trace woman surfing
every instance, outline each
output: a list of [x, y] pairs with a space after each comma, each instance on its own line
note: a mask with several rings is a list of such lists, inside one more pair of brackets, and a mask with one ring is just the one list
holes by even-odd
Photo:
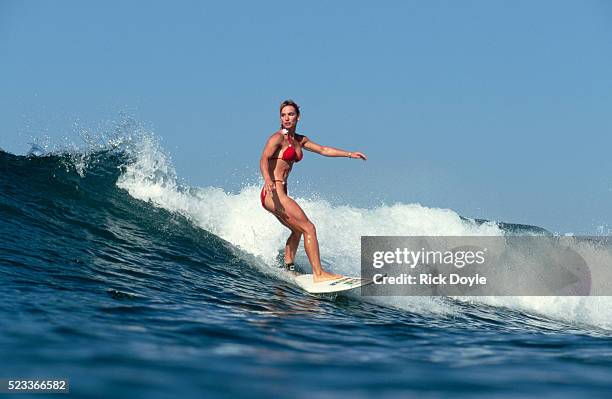
[[263, 207], [272, 214], [284, 225], [292, 231], [286, 243], [284, 259], [287, 270], [292, 268], [295, 257], [302, 235], [304, 236], [304, 247], [312, 269], [314, 283], [341, 278], [343, 276], [325, 271], [321, 266], [318, 241], [315, 227], [298, 204], [287, 193], [287, 179], [294, 164], [302, 159], [304, 149], [327, 157], [344, 157], [367, 160], [366, 155], [360, 152], [351, 152], [331, 147], [322, 146], [314, 142], [307, 137], [296, 133], [296, 127], [300, 117], [300, 110], [298, 105], [291, 100], [287, 100], [280, 104], [280, 115], [281, 129], [270, 136], [265, 145], [260, 161], [260, 168], [264, 181], [260, 199]]

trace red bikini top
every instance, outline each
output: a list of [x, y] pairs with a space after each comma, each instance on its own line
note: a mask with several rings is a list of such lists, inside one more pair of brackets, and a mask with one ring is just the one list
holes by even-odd
[[281, 159], [287, 162], [293, 161], [298, 162], [303, 158], [303, 152], [299, 155], [293, 146], [288, 134], [288, 132], [285, 136], [288, 142], [288, 146], [284, 151], [282, 155], [282, 157], [278, 157], [277, 159]]

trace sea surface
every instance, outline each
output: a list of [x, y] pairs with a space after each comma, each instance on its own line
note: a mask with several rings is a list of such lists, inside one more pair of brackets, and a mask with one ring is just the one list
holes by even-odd
[[[214, 187], [190, 187], [180, 183], [169, 159], [154, 137], [144, 135], [85, 150], [47, 152], [35, 151], [26, 156], [0, 152], [0, 328], [0, 379], [70, 379], [70, 396], [82, 398], [267, 397], [307, 398], [486, 397], [612, 397], [612, 297], [502, 297], [470, 298], [418, 297], [362, 297], [357, 293], [340, 296], [312, 296], [297, 288], [278, 268], [287, 231], [260, 207], [258, 186], [246, 186], [237, 194]], [[409, 202], [369, 209], [348, 206], [336, 207], [321, 199], [299, 198], [300, 203], [317, 225], [325, 267], [342, 274], [359, 274], [359, 244], [361, 235], [474, 235], [541, 234], [540, 228], [465, 219], [452, 210], [430, 208]], [[609, 252], [591, 253], [605, 267], [611, 267]], [[297, 264], [307, 268], [307, 259], [300, 248]]]

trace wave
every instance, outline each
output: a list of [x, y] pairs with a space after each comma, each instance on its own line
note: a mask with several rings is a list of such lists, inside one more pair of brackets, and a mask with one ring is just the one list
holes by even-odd
[[[218, 187], [191, 187], [180, 182], [170, 158], [153, 134], [134, 134], [110, 141], [102, 148], [96, 146], [89, 150], [63, 151], [47, 154], [39, 152], [21, 156], [0, 152], [1, 177], [0, 210], [3, 216], [1, 229], [8, 233], [10, 225], [19, 225], [42, 237], [34, 241], [30, 250], [43, 259], [45, 253], [72, 252], [66, 245], [68, 236], [83, 243], [81, 251], [104, 242], [116, 251], [105, 250], [106, 266], [113, 262], [124, 264], [123, 258], [136, 256], [154, 257], [174, 262], [195, 262], [200, 256], [212, 268], [205, 278], [219, 278], [219, 285], [231, 285], [230, 279], [236, 271], [221, 266], [236, 258], [257, 272], [280, 279], [282, 275], [277, 269], [281, 249], [287, 237], [287, 230], [260, 207], [259, 196], [260, 186], [246, 185], [237, 193], [229, 193]], [[420, 204], [400, 203], [368, 209], [348, 205], [334, 206], [321, 198], [296, 198], [316, 225], [324, 265], [335, 272], [350, 275], [360, 274], [360, 237], [364, 235], [448, 235], [494, 236], [517, 234], [550, 235], [540, 227], [466, 218], [449, 209], [430, 208]], [[482, 312], [489, 307], [540, 315], [556, 320], [612, 329], [612, 299], [608, 297], [485, 297], [479, 298], [381, 297], [359, 299], [420, 314], [460, 316], [463, 312]], [[574, 247], [587, 261], [601, 265], [595, 276], [600, 279], [607, 278], [612, 258], [609, 252], [581, 243]], [[128, 275], [146, 280], [150, 278], [163, 290], [161, 282], [171, 278], [171, 271], [145, 271], [133, 269]], [[13, 252], [24, 245], [7, 239], [2, 250]], [[109, 289], [120, 294], [134, 285], [118, 283]], [[296, 262], [308, 266], [305, 254], [300, 250]], [[177, 248], [173, 236], [189, 249]], [[161, 250], [154, 242], [164, 242], [168, 245]], [[266, 284], [264, 277], [255, 284]]]

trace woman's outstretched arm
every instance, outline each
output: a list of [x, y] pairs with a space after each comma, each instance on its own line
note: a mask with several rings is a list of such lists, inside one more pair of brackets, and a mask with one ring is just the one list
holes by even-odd
[[308, 137], [304, 136], [302, 140], [302, 145], [304, 149], [317, 153], [324, 156], [331, 157], [345, 157], [357, 159], [367, 160], [367, 157], [364, 153], [356, 151], [349, 151], [332, 147], [322, 146], [312, 141]]

